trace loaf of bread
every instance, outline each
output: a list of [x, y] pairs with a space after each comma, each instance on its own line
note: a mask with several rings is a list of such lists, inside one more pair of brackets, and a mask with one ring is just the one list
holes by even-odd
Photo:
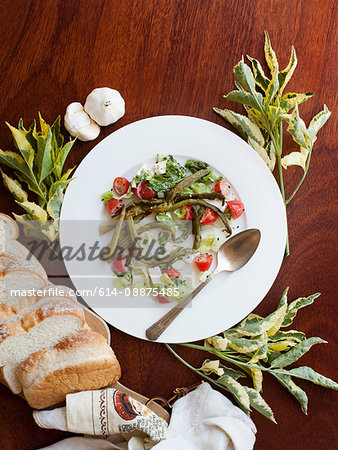
[[99, 389], [117, 381], [121, 373], [120, 366], [113, 351], [101, 335], [92, 331], [86, 323], [83, 309], [72, 292], [64, 286], [55, 286], [49, 282], [42, 266], [34, 257], [27, 261], [28, 250], [16, 241], [18, 234], [18, 226], [7, 216], [0, 214], [0, 380], [15, 393], [22, 393], [33, 408], [44, 408], [64, 400], [68, 393], [89, 389]]
[[92, 390], [115, 383], [121, 377], [121, 369], [113, 351], [107, 344], [103, 336], [90, 330], [85, 330], [67, 337], [52, 348], [39, 351], [31, 355], [17, 367], [16, 374], [23, 388], [24, 396], [31, 407], [38, 409], [45, 408], [65, 400], [66, 394], [83, 390]]

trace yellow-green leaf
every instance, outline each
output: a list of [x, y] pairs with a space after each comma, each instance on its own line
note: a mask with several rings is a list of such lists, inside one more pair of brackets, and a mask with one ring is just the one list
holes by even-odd
[[251, 373], [254, 386], [254, 389], [259, 392], [261, 392], [262, 388], [263, 378], [263, 374], [261, 370], [259, 369], [254, 368], [250, 368]]
[[21, 202], [16, 201], [29, 215], [32, 219], [33, 220], [46, 221], [47, 219], [47, 212], [42, 208], [38, 205], [32, 202], [27, 201]]
[[219, 336], [212, 336], [214, 337], [207, 338], [205, 341], [205, 345], [208, 346], [215, 348], [216, 350], [220, 350], [222, 351], [226, 350], [228, 344], [228, 340]]
[[21, 131], [18, 129], [12, 126], [8, 123], [6, 121], [6, 123], [10, 130], [12, 134], [15, 145], [20, 152], [29, 167], [32, 169], [33, 165], [34, 157], [35, 152], [31, 144], [27, 139], [26, 137], [26, 133]]
[[283, 386], [287, 388], [287, 389], [299, 402], [304, 413], [307, 414], [307, 410], [308, 400], [306, 393], [298, 386], [294, 383], [289, 375], [283, 375], [279, 374], [274, 371], [271, 372]]
[[38, 183], [40, 183], [52, 172], [53, 168], [53, 162], [51, 153], [52, 149], [52, 134], [49, 125], [47, 125], [48, 129], [47, 134], [43, 135], [39, 133], [37, 140], [37, 153], [35, 159], [37, 178]]
[[266, 417], [270, 420], [275, 423], [277, 423], [274, 417], [272, 410], [262, 397], [257, 390], [251, 388], [246, 386], [243, 387], [246, 391], [249, 397], [250, 402], [250, 406]]
[[216, 113], [217, 113], [226, 120], [237, 129], [242, 136], [246, 140], [250, 137], [260, 145], [264, 145], [264, 138], [258, 126], [254, 123], [247, 117], [242, 115], [226, 109], [222, 110], [217, 108], [213, 108]]
[[294, 46], [292, 46], [290, 59], [288, 64], [287, 67], [278, 74], [279, 87], [279, 91], [278, 96], [281, 96], [284, 89], [287, 84], [291, 78], [297, 65], [297, 59], [295, 50]]
[[273, 368], [282, 368], [287, 366], [295, 362], [299, 359], [306, 353], [308, 352], [313, 345], [321, 343], [328, 343], [322, 339], [318, 337], [312, 337], [301, 342], [294, 347], [286, 353], [281, 355], [272, 361], [271, 366]]
[[316, 293], [306, 297], [302, 297], [295, 300], [288, 305], [287, 312], [285, 316], [284, 320], [282, 324], [282, 327], [287, 327], [291, 325], [294, 319], [297, 314], [298, 310], [302, 308], [312, 304], [316, 298], [320, 297], [320, 293]]
[[271, 73], [271, 74], [278, 73], [278, 63], [275, 52], [274, 51], [271, 46], [270, 39], [268, 34], [266, 30], [265, 32], [265, 41], [264, 48], [265, 58]]
[[303, 366], [302, 367], [298, 367], [294, 369], [289, 370], [288, 373], [289, 375], [306, 380], [318, 385], [328, 388], [338, 390], [338, 383], [314, 371], [311, 367]]
[[244, 387], [232, 377], [227, 374], [223, 374], [217, 381], [217, 383], [219, 383], [225, 386], [233, 395], [236, 399], [238, 403], [246, 412], [250, 412], [250, 401], [249, 396]]
[[269, 349], [275, 352], [281, 352], [287, 349], [289, 346], [292, 347], [298, 344], [295, 341], [283, 340], [282, 341], [272, 342], [274, 343], [269, 343], [268, 346]]
[[245, 105], [255, 108], [257, 107], [257, 102], [253, 96], [249, 93], [244, 91], [240, 91], [236, 90], [237, 91], [232, 91], [223, 97], [228, 100], [236, 102]]
[[241, 338], [237, 338], [230, 334], [226, 332], [225, 331], [226, 338], [227, 338], [229, 342], [228, 346], [233, 349], [240, 353], [250, 353], [254, 352], [258, 349], [267, 344], [267, 337], [265, 338], [253, 339]]
[[331, 114], [326, 105], [324, 105], [324, 109], [313, 118], [310, 123], [308, 128], [308, 132], [313, 142], [314, 142], [318, 132], [324, 125], [329, 118]]
[[8, 176], [0, 169], [1, 171], [3, 182], [6, 188], [11, 192], [15, 199], [19, 201], [20, 202], [27, 201], [28, 197], [27, 193], [25, 192], [20, 184], [17, 180], [15, 180]]
[[63, 191], [61, 185], [57, 186], [56, 190], [54, 194], [49, 200], [47, 204], [47, 211], [50, 216], [54, 219], [59, 219], [63, 198]]
[[306, 101], [312, 97], [313, 93], [309, 92], [308, 93], [304, 93], [300, 94], [296, 93], [288, 93], [283, 96], [282, 97], [280, 101], [280, 106], [283, 111], [287, 113], [288, 111], [296, 106], [296, 104], [298, 105]]
[[268, 153], [265, 149], [265, 148], [261, 146], [255, 141], [250, 137], [249, 136], [248, 141], [249, 145], [254, 149], [263, 160], [268, 167], [271, 171], [274, 169], [274, 165], [272, 160], [270, 158]]
[[259, 61], [247, 55], [247, 57], [251, 63], [253, 72], [255, 79], [256, 84], [265, 92], [270, 82], [270, 79], [266, 77], [264, 72]]
[[220, 361], [218, 360], [212, 360], [206, 359], [203, 363], [201, 367], [198, 369], [200, 370], [207, 375], [214, 373], [218, 375], [218, 376], [222, 376], [224, 374], [224, 370], [220, 367]]
[[296, 152], [292, 152], [281, 159], [281, 163], [283, 168], [286, 169], [290, 166], [292, 166], [297, 165], [301, 167], [302, 167], [304, 171], [306, 168], [306, 164], [309, 153], [309, 152], [306, 148], [302, 147], [301, 146], [300, 151]]

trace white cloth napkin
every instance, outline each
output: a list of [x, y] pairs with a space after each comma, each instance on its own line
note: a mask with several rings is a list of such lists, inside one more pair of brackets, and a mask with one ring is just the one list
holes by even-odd
[[[171, 419], [167, 432], [167, 439], [155, 445], [152, 449], [161, 450], [250, 450], [254, 447], [256, 427], [250, 418], [223, 395], [212, 389], [208, 383], [204, 383], [194, 391], [176, 401], [173, 408]], [[116, 449], [140, 450], [144, 448], [141, 438], [133, 438], [128, 442], [112, 442], [108, 440], [78, 437], [65, 440], [45, 448], [59, 450]], [[34, 411], [34, 417], [37, 423], [45, 427], [67, 430], [66, 419], [61, 416], [65, 414], [63, 407], [52, 411]]]

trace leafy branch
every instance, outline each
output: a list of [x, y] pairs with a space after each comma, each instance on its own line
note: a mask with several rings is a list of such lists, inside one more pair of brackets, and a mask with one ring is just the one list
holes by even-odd
[[[291, 325], [299, 309], [312, 304], [320, 294], [316, 293], [308, 297], [299, 298], [290, 303], [287, 302], [287, 288], [283, 294], [276, 310], [264, 318], [255, 314], [251, 314], [236, 326], [222, 333], [222, 336], [214, 336], [205, 340], [204, 345], [190, 344], [191, 343], [178, 345], [209, 353], [219, 359], [214, 360], [206, 359], [200, 368], [193, 367], [186, 361], [169, 345], [165, 344], [173, 355], [189, 368], [210, 382], [232, 394], [243, 411], [249, 414], [252, 407], [269, 419], [275, 422], [273, 412], [261, 395], [264, 373], [269, 373], [277, 379], [299, 402], [303, 412], [307, 414], [308, 399], [306, 393], [295, 383], [294, 379], [303, 379], [327, 388], [338, 389], [338, 384], [332, 380], [318, 373], [310, 367], [302, 366], [286, 370], [286, 368], [300, 359], [313, 345], [327, 342], [318, 337], [307, 338], [304, 333], [296, 330], [280, 330]], [[253, 387], [244, 386], [237, 380], [242, 377], [246, 378], [248, 374], [252, 380]], [[236, 369], [224, 364], [224, 362], [236, 367]]]
[[[278, 61], [275, 53], [271, 46], [269, 35], [265, 31], [265, 43], [264, 47], [265, 59], [270, 73], [268, 78], [265, 73], [259, 61], [247, 55], [251, 68], [244, 62], [244, 58], [234, 67], [235, 85], [237, 89], [224, 96], [227, 99], [242, 104], [248, 116], [236, 113], [228, 109], [213, 108], [215, 112], [229, 122], [253, 148], [261, 157], [272, 172], [277, 164], [280, 191], [285, 205], [289, 204], [304, 181], [309, 167], [313, 146], [317, 138], [317, 133], [327, 121], [331, 114], [325, 104], [323, 110], [312, 119], [307, 127], [299, 115], [298, 106], [312, 97], [313, 93], [291, 93], [283, 94], [285, 88], [292, 76], [297, 64], [296, 52], [292, 45], [290, 60], [286, 68], [280, 71]], [[285, 193], [283, 175], [283, 170], [292, 165], [297, 165], [303, 168], [303, 174], [294, 190], [287, 199]], [[294, 141], [300, 146], [300, 150], [283, 156], [283, 122], [287, 123], [287, 130], [291, 135]], [[286, 257], [289, 253], [289, 243], [287, 237], [286, 250]]]
[[[60, 115], [55, 121], [52, 126], [48, 125], [39, 114], [40, 132], [37, 129], [35, 120], [28, 130], [24, 128], [22, 118], [16, 128], [7, 123], [12, 134], [13, 140], [18, 152], [0, 150], [0, 162], [13, 170], [17, 178], [12, 178], [0, 169], [5, 187], [12, 193], [16, 202], [25, 210], [26, 214], [20, 215], [13, 213], [16, 220], [25, 226], [25, 230], [29, 235], [42, 237], [54, 241], [58, 235], [58, 225], [64, 192], [71, 180], [70, 175], [74, 169], [70, 169], [63, 173], [64, 164], [75, 140], [70, 141], [64, 144], [64, 138], [60, 131]], [[34, 198], [29, 198], [29, 194], [21, 184], [24, 183]]]

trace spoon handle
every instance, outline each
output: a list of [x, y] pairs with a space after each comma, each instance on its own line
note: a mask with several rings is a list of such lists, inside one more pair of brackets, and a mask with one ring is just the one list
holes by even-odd
[[219, 272], [216, 268], [208, 277], [208, 278], [203, 282], [195, 289], [181, 302], [175, 306], [171, 309], [157, 321], [147, 329], [145, 333], [147, 338], [153, 341], [158, 339], [158, 338], [167, 328], [182, 311], [192, 300]]

